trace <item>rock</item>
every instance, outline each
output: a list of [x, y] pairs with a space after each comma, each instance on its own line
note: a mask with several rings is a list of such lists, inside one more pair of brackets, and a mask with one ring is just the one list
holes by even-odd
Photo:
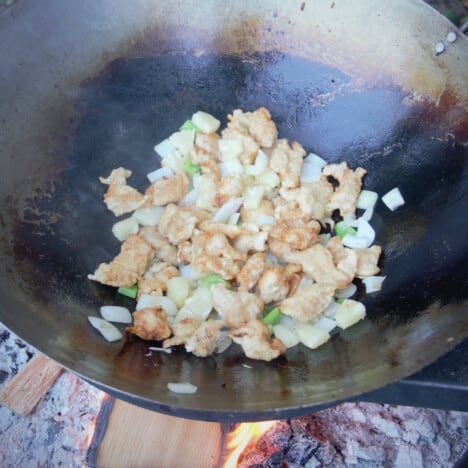
[[401, 444], [398, 449], [398, 451], [394, 463], [395, 468], [424, 468], [421, 450], [411, 445], [405, 444]]

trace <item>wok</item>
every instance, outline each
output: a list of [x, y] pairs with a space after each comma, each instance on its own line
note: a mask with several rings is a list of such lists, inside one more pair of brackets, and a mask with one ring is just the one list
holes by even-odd
[[[104, 0], [97, 1], [23, 0], [0, 15], [1, 70], [0, 163], [1, 191], [0, 320], [19, 336], [62, 365], [105, 390], [127, 400], [164, 413], [205, 420], [259, 420], [298, 415], [403, 378], [440, 357], [467, 336], [467, 144], [468, 44], [459, 32], [454, 44], [444, 38], [454, 26], [421, 1], [395, 0], [356, 1], [216, 2], [135, 0], [131, 2]], [[171, 355], [146, 352], [149, 344], [130, 337], [124, 342], [106, 343], [87, 323], [87, 315], [97, 315], [100, 304], [133, 305], [110, 288], [88, 281], [86, 275], [118, 253], [118, 243], [109, 230], [115, 219], [102, 202], [104, 188], [97, 179], [121, 165], [134, 171], [130, 184], [143, 189], [146, 173], [158, 166], [152, 147], [200, 108], [221, 118], [236, 108], [248, 110], [266, 106], [277, 123], [280, 136], [299, 141], [329, 161], [346, 160], [351, 167], [362, 166], [368, 170], [365, 187], [382, 195], [397, 185], [406, 199], [406, 205], [392, 213], [380, 202], [372, 221], [384, 253], [381, 264], [386, 278], [382, 292], [361, 297], [367, 306], [368, 319], [343, 332], [316, 351], [297, 346], [272, 363], [250, 361], [234, 345], [224, 354], [201, 360], [178, 349]], [[195, 395], [178, 395], [166, 391], [167, 382], [189, 381], [199, 387]], [[446, 51], [436, 56], [433, 46], [443, 40]]]

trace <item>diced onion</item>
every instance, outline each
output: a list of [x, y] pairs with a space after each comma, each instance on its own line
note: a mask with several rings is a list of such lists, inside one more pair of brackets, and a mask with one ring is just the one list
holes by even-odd
[[304, 163], [309, 164], [322, 168], [328, 163], [322, 158], [314, 153], [309, 153], [307, 157], [303, 159]]
[[136, 219], [139, 225], [144, 226], [155, 226], [157, 225], [162, 214], [165, 208], [157, 206], [151, 206], [147, 207], [138, 209], [134, 212], [132, 216]]
[[269, 189], [272, 189], [278, 187], [280, 183], [280, 179], [278, 175], [271, 169], [267, 168], [264, 172], [259, 175], [255, 176], [255, 184], [258, 185], [264, 186]]
[[179, 269], [181, 276], [186, 278], [191, 282], [193, 282], [197, 280], [202, 278], [205, 274], [198, 272], [194, 267], [189, 264], [187, 265], [181, 264], [180, 266], [179, 264]]
[[162, 178], [168, 178], [172, 177], [173, 173], [173, 171], [168, 167], [162, 167], [158, 169], [147, 174], [147, 177], [151, 183]]
[[220, 160], [225, 162], [229, 160], [237, 159], [238, 156], [242, 153], [243, 149], [243, 145], [241, 140], [237, 139], [219, 139], [218, 142], [218, 147], [220, 154]]
[[335, 320], [338, 327], [345, 329], [353, 325], [364, 318], [366, 314], [365, 306], [361, 303], [350, 299], [345, 299], [337, 311], [335, 316]]
[[188, 316], [196, 317], [200, 321], [206, 320], [211, 312], [213, 306], [212, 303], [211, 292], [209, 288], [202, 286], [195, 290], [192, 296], [188, 297], [183, 306], [180, 310], [180, 313], [188, 313]]
[[139, 230], [139, 226], [137, 220], [132, 216], [116, 223], [112, 227], [112, 232], [117, 239], [122, 242], [126, 239], [126, 237], [132, 234], [136, 234]]
[[162, 159], [161, 164], [163, 167], [170, 168], [173, 173], [179, 174], [185, 172], [185, 168], [184, 164], [185, 160], [181, 154], [176, 150], [174, 150], [168, 154]]
[[342, 240], [344, 246], [351, 248], [361, 249], [370, 247], [375, 239], [375, 232], [368, 222], [360, 218], [356, 235], [352, 235], [348, 234], [344, 236]]
[[322, 312], [323, 316], [333, 319], [335, 317], [336, 313], [341, 306], [341, 304], [335, 301], [332, 301], [330, 305]]
[[180, 383], [169, 383], [168, 382], [167, 387], [171, 392], [181, 394], [192, 394], [196, 393], [198, 387], [188, 382], [182, 382]]
[[303, 324], [295, 330], [300, 340], [305, 346], [310, 348], [315, 349], [327, 342], [330, 338], [330, 334], [322, 329], [309, 324]]
[[329, 333], [330, 332], [336, 327], [336, 323], [335, 320], [329, 318], [324, 316], [323, 316], [319, 318], [313, 323], [313, 327], [314, 326], [325, 331]]
[[207, 134], [216, 132], [220, 126], [221, 122], [212, 115], [202, 111], [198, 111], [193, 115], [191, 120], [195, 126], [199, 128], [202, 132]]
[[331, 234], [329, 233], [319, 234], [320, 242], [321, 244], [325, 246], [331, 238]]
[[347, 288], [341, 289], [337, 289], [335, 292], [334, 296], [338, 298], [344, 298], [344, 299], [348, 298], [352, 296], [356, 293], [357, 289], [357, 286], [353, 283], [351, 283]]
[[405, 201], [398, 187], [395, 187], [384, 195], [382, 196], [382, 200], [388, 208], [392, 211], [396, 210], [399, 207], [405, 204]]
[[378, 199], [378, 194], [375, 192], [367, 190], [362, 190], [357, 200], [357, 208], [366, 210], [369, 208], [373, 208], [375, 205]]
[[124, 323], [132, 323], [132, 316], [130, 312], [127, 308], [119, 306], [100, 306], [100, 312], [103, 318], [109, 322]]
[[170, 278], [167, 282], [167, 297], [173, 301], [177, 308], [182, 307], [182, 306], [190, 293], [190, 283], [188, 279], [181, 276], [177, 276]]
[[362, 281], [365, 286], [366, 290], [366, 293], [370, 293], [380, 291], [382, 287], [382, 284], [386, 277], [387, 276], [371, 276], [364, 278]]
[[300, 181], [302, 183], [310, 183], [315, 182], [320, 180], [321, 175], [322, 171], [322, 167], [316, 165], [305, 163], [302, 166]]
[[359, 219], [365, 220], [366, 221], [370, 221], [373, 215], [374, 211], [374, 206], [367, 208]]
[[226, 222], [227, 224], [232, 225], [237, 225], [239, 221], [240, 217], [240, 213], [236, 212], [231, 215]]
[[266, 254], [265, 252], [267, 264], [272, 265], [277, 265], [279, 264], [279, 260], [278, 259], [275, 255], [270, 252], [267, 251]]
[[155, 152], [157, 152], [161, 158], [164, 158], [175, 149], [169, 140], [170, 139], [166, 139], [157, 144], [154, 148]]
[[147, 348], [151, 351], [162, 352], [168, 354], [172, 354], [172, 348], [164, 348], [151, 346]]
[[358, 227], [359, 223], [359, 221], [353, 213], [349, 213], [343, 216], [343, 221], [349, 226], [354, 228]]
[[277, 324], [272, 327], [275, 337], [282, 341], [286, 348], [290, 348], [295, 346], [300, 342], [299, 338], [293, 329], [281, 323]]
[[214, 222], [225, 223], [230, 216], [237, 212], [242, 205], [244, 201], [242, 197], [234, 198], [230, 199], [220, 207], [220, 208], [213, 217], [212, 219]]
[[251, 187], [246, 187], [243, 194], [244, 196], [244, 208], [247, 210], [254, 210], [258, 208], [265, 191], [265, 188], [261, 186], [253, 186]]
[[187, 194], [178, 204], [180, 206], [184, 206], [188, 204], [195, 204], [198, 196], [198, 190], [196, 189], [191, 189]]
[[123, 336], [121, 332], [113, 325], [107, 321], [99, 317], [89, 316], [88, 319], [92, 326], [101, 333], [101, 334], [107, 341], [111, 342], [120, 340]]
[[219, 165], [221, 172], [222, 176], [226, 176], [236, 174], [243, 174], [244, 170], [244, 168], [238, 159], [229, 159]]
[[162, 307], [166, 311], [167, 315], [177, 315], [177, 308], [175, 304], [169, 297], [160, 295], [154, 295], [144, 294], [139, 297], [136, 307], [136, 310], [138, 310], [150, 307]]
[[256, 218], [255, 222], [257, 226], [262, 226], [266, 225], [269, 226], [273, 226], [276, 224], [277, 220], [274, 216], [266, 215], [260, 215]]
[[188, 156], [191, 150], [194, 146], [195, 132], [194, 130], [184, 130], [177, 132], [173, 133], [169, 138], [169, 140], [173, 147], [177, 148], [183, 156]]
[[245, 167], [245, 170], [246, 174], [256, 176], [261, 174], [267, 169], [268, 163], [268, 158], [266, 154], [261, 150], [259, 150], [254, 165], [249, 165]]
[[232, 343], [232, 339], [230, 338], [229, 337], [227, 332], [221, 332], [221, 333], [216, 342], [216, 346], [214, 350], [214, 352], [219, 354], [225, 351]]

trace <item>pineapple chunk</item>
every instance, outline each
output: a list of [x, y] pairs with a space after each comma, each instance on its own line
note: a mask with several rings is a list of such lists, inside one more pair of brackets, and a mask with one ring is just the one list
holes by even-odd
[[169, 138], [170, 143], [184, 156], [188, 156], [191, 150], [194, 146], [195, 132], [194, 130], [185, 130], [173, 133]]
[[338, 327], [345, 329], [355, 324], [364, 318], [366, 314], [365, 306], [361, 303], [350, 299], [345, 299], [337, 311], [334, 318]]
[[304, 324], [297, 328], [296, 332], [300, 340], [305, 346], [310, 348], [315, 349], [327, 342], [330, 338], [330, 334], [322, 329], [313, 326], [309, 324]]
[[219, 129], [221, 122], [213, 116], [207, 113], [202, 111], [198, 111], [193, 115], [191, 120], [195, 126], [199, 128], [202, 132], [207, 134], [216, 132]]
[[131, 234], [135, 234], [139, 231], [139, 226], [137, 221], [134, 217], [130, 217], [125, 219], [114, 224], [112, 228], [112, 232], [117, 239], [122, 242]]
[[226, 161], [230, 160], [237, 159], [240, 154], [242, 153], [243, 149], [243, 145], [241, 140], [235, 139], [220, 139], [218, 142], [218, 148], [220, 152], [220, 157], [221, 161]]
[[167, 295], [175, 304], [179, 309], [183, 305], [190, 293], [190, 283], [188, 279], [183, 277], [171, 277], [167, 283]]

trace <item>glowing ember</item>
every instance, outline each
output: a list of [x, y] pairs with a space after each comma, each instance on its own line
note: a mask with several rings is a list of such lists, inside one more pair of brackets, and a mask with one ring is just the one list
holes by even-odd
[[[93, 439], [94, 434], [99, 413], [99, 411], [96, 416], [88, 426], [89, 427], [85, 428], [85, 433], [83, 443], [85, 447], [89, 448], [90, 445]], [[101, 406], [105, 399], [106, 399], [110, 396], [104, 392], [99, 392], [96, 402], [96, 407], [101, 407]]]
[[226, 460], [223, 465], [223, 468], [236, 468], [237, 466], [239, 457], [248, 446], [254, 445], [263, 434], [276, 424], [276, 421], [263, 421], [265, 422], [251, 423], [241, 423], [234, 431], [227, 435], [227, 445], [226, 443], [227, 453]]

